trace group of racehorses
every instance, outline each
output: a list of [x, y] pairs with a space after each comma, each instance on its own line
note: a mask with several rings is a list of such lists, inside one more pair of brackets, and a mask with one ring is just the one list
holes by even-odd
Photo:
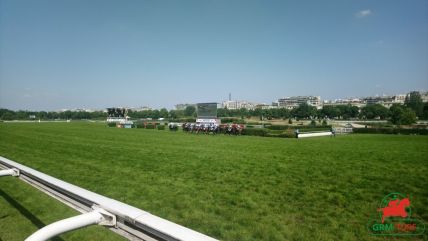
[[[198, 133], [209, 134], [220, 134], [237, 135], [241, 135], [243, 130], [245, 129], [244, 125], [238, 124], [224, 124], [220, 125], [212, 123], [184, 123], [181, 125], [183, 132], [193, 133], [200, 134]], [[174, 131], [178, 130], [178, 123], [171, 123], [168, 125], [169, 129]]]

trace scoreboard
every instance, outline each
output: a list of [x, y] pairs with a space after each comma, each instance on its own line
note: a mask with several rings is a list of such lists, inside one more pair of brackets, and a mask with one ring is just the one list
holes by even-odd
[[200, 118], [217, 118], [217, 103], [198, 103], [196, 107], [197, 107], [197, 117]]

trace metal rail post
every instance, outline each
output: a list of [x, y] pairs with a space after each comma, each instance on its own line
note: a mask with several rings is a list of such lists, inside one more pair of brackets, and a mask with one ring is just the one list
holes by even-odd
[[13, 169], [0, 170], [0, 176], [19, 176], [19, 170], [12, 168]]
[[44, 227], [33, 234], [24, 241], [44, 241], [61, 234], [74, 230], [88, 226], [96, 224], [108, 226], [113, 226], [116, 224], [116, 220], [115, 216], [109, 213], [102, 209], [95, 209], [93, 211], [69, 218], [55, 222], [49, 225]]

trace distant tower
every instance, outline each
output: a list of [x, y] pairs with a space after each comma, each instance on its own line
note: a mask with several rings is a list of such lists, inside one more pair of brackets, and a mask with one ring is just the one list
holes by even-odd
[[231, 101], [231, 93], [229, 93], [229, 101]]

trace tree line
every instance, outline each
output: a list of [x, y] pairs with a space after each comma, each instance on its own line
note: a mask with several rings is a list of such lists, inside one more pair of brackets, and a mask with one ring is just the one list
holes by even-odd
[[[379, 104], [367, 105], [361, 108], [349, 105], [325, 106], [319, 109], [304, 103], [293, 109], [289, 110], [285, 108], [264, 109], [258, 108], [250, 110], [244, 108], [233, 110], [222, 108], [217, 109], [217, 117], [232, 117], [244, 119], [245, 118], [256, 117], [262, 120], [277, 119], [344, 119], [342, 120], [355, 119], [365, 120], [374, 119], [389, 120], [394, 124], [410, 124], [415, 123], [417, 118], [428, 120], [428, 103], [423, 103], [419, 92], [411, 92], [406, 98], [404, 105], [398, 104], [394, 104], [389, 109]], [[107, 113], [102, 111], [87, 112], [81, 111], [48, 112], [44, 111], [14, 111], [6, 109], [0, 109], [0, 120], [23, 120], [40, 119], [44, 120], [67, 119], [103, 119], [107, 118]], [[128, 111], [128, 116], [134, 119], [150, 118], [155, 119], [163, 118], [171, 120], [179, 120], [185, 118], [195, 118], [197, 114], [195, 106], [189, 106], [182, 110], [168, 110], [164, 108], [158, 110]]]
[[89, 112], [79, 111], [65, 111], [61, 112], [51, 111], [50, 112], [44, 111], [26, 111], [22, 110], [16, 111], [5, 109], [0, 109], [0, 120], [30, 120], [34, 119], [49, 120], [55, 120], [60, 119], [64, 120], [71, 119], [103, 119], [107, 118], [107, 113], [100, 111]]

